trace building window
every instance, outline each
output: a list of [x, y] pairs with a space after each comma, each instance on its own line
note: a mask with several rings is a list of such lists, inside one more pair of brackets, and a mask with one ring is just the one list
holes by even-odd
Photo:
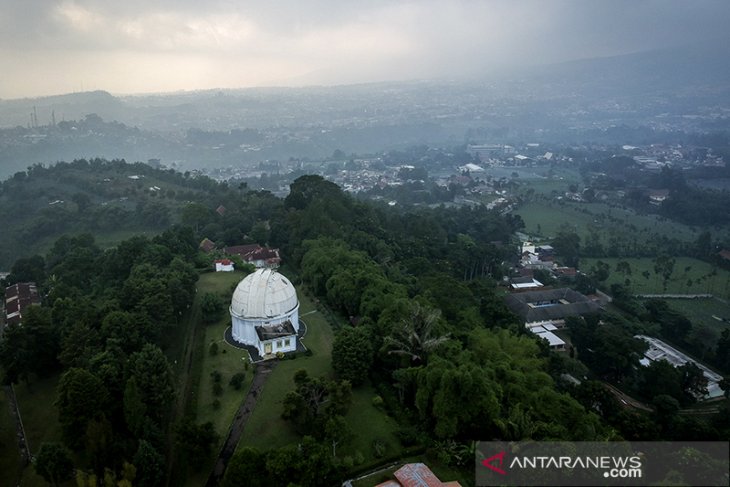
[[290, 340], [291, 339], [287, 338], [284, 343], [286, 347], [290, 346]]
[[277, 348], [282, 348], [282, 341], [280, 340], [278, 341], [277, 342]]

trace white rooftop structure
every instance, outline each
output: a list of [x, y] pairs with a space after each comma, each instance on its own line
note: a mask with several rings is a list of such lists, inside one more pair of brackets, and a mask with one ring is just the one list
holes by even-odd
[[299, 305], [295, 288], [289, 280], [274, 269], [262, 268], [245, 277], [236, 287], [231, 300], [230, 311], [232, 323], [232, 337], [237, 342], [255, 347], [259, 355], [265, 358], [280, 352], [296, 351], [297, 335], [299, 328]]
[[[530, 331], [535, 334], [539, 337], [547, 340], [551, 349], [560, 350], [564, 350], [566, 342], [563, 340], [546, 327], [549, 325], [542, 324], [544, 325], [530, 327]], [[558, 329], [554, 325], [550, 324], [549, 326], [554, 330]]]
[[650, 361], [661, 360], [666, 360], [675, 367], [679, 367], [690, 361], [698, 366], [708, 381], [707, 387], [708, 391], [706, 398], [711, 398], [723, 396], [723, 391], [719, 386], [719, 382], [724, 378], [719, 374], [714, 372], [702, 364], [697, 362], [681, 352], [659, 339], [642, 335], [637, 335], [633, 338], [641, 339], [649, 344], [649, 349], [644, 353], [645, 358], [640, 360], [641, 365], [649, 366]]
[[239, 316], [262, 318], [279, 316], [288, 312], [298, 306], [298, 302], [294, 286], [285, 277], [274, 270], [266, 268], [260, 269], [244, 278], [235, 289], [231, 303], [231, 312]]

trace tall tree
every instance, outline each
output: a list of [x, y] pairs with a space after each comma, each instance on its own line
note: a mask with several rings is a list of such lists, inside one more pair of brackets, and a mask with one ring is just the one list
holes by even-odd
[[68, 480], [72, 477], [74, 467], [69, 454], [68, 450], [59, 443], [43, 443], [41, 446], [35, 459], [35, 470], [40, 475], [48, 482], [55, 487]]
[[385, 338], [385, 346], [389, 349], [388, 353], [405, 356], [410, 359], [410, 363], [416, 365], [426, 362], [429, 354], [448, 340], [448, 336], [437, 334], [436, 327], [441, 314], [439, 310], [422, 306], [419, 302], [414, 302], [411, 306], [408, 316], [397, 325], [394, 325], [392, 334]]
[[345, 325], [338, 333], [334, 341], [332, 351], [332, 362], [333, 368], [338, 376], [342, 379], [350, 381], [353, 386], [361, 385], [367, 378], [373, 359], [372, 335], [368, 329], [364, 327], [353, 328]]
[[78, 368], [71, 368], [62, 376], [57, 389], [58, 395], [56, 403], [59, 413], [59, 418], [62, 428], [65, 443], [74, 449], [82, 447], [88, 423], [92, 420], [103, 416], [109, 405], [109, 395], [101, 380], [86, 370]]

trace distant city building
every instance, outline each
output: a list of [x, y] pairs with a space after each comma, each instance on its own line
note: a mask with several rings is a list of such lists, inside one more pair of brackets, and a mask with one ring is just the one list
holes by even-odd
[[6, 324], [11, 325], [21, 324], [24, 312], [32, 305], [40, 304], [40, 298], [35, 282], [26, 282], [24, 283], [17, 283], [6, 288], [5, 293], [5, 304]]

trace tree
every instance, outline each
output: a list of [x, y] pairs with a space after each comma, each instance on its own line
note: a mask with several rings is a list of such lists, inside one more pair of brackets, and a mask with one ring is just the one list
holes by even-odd
[[171, 368], [163, 352], [157, 347], [151, 344], [146, 344], [141, 351], [132, 355], [129, 360], [129, 371], [130, 379], [134, 379], [142, 402], [146, 409], [146, 415], [158, 425], [164, 427], [168, 419], [171, 405], [174, 398], [174, 391]]
[[268, 472], [266, 466], [266, 455], [255, 448], [247, 447], [242, 447], [237, 449], [230, 461], [226, 470], [221, 487], [239, 487], [244, 479], [246, 484], [251, 487], [267, 487], [270, 485]]
[[661, 275], [663, 279], [663, 289], [665, 293], [666, 291], [668, 282], [672, 275], [674, 270], [675, 259], [665, 254], [657, 256], [654, 260], [654, 271], [657, 276]]
[[203, 320], [208, 323], [213, 323], [219, 319], [224, 309], [223, 303], [220, 297], [214, 293], [205, 293], [201, 299], [200, 308], [203, 315]]
[[138, 448], [133, 458], [133, 463], [137, 469], [136, 480], [136, 484], [140, 487], [157, 487], [162, 485], [165, 475], [165, 461], [163, 456], [148, 442], [144, 440], [140, 440]]
[[408, 316], [395, 326], [391, 335], [385, 338], [385, 346], [389, 349], [388, 353], [406, 356], [410, 359], [410, 363], [415, 365], [426, 362], [427, 358], [430, 353], [448, 340], [448, 335], [440, 335], [434, 336], [436, 326], [440, 317], [440, 311], [436, 309], [422, 306], [419, 302], [414, 302], [410, 308]]
[[552, 245], [555, 249], [556, 253], [563, 258], [565, 265], [573, 267], [578, 267], [580, 255], [580, 238], [568, 225], [563, 225], [556, 236], [553, 240]]
[[178, 426], [176, 430], [176, 438], [178, 446], [187, 463], [194, 468], [199, 468], [208, 460], [212, 453], [213, 446], [217, 442], [219, 437], [215, 430], [214, 426], [211, 422], [207, 422], [201, 425], [196, 424], [194, 420], [190, 418], [185, 418]]
[[74, 466], [71, 460], [68, 450], [59, 443], [43, 443], [40, 448], [35, 460], [35, 468], [37, 473], [54, 486], [57, 486], [72, 477]]
[[335, 415], [345, 415], [351, 403], [351, 384], [347, 381], [334, 381], [309, 377], [305, 370], [299, 370], [295, 375], [294, 380], [296, 388], [284, 397], [282, 418], [292, 421], [296, 429], [302, 434], [311, 434], [320, 438], [324, 435], [326, 422]]
[[701, 369], [693, 362], [687, 362], [678, 368], [681, 378], [681, 383], [686, 402], [693, 403], [708, 394], [708, 380]]
[[332, 365], [339, 378], [350, 381], [353, 386], [361, 385], [367, 378], [373, 359], [372, 335], [367, 328], [361, 327], [355, 328], [346, 326], [341, 329], [335, 338], [332, 349]]
[[107, 389], [99, 378], [84, 369], [76, 368], [70, 368], [61, 378], [57, 389], [58, 397], [56, 402], [64, 440], [71, 448], [81, 448], [89, 422], [94, 419], [103, 416], [109, 405], [109, 395]]

